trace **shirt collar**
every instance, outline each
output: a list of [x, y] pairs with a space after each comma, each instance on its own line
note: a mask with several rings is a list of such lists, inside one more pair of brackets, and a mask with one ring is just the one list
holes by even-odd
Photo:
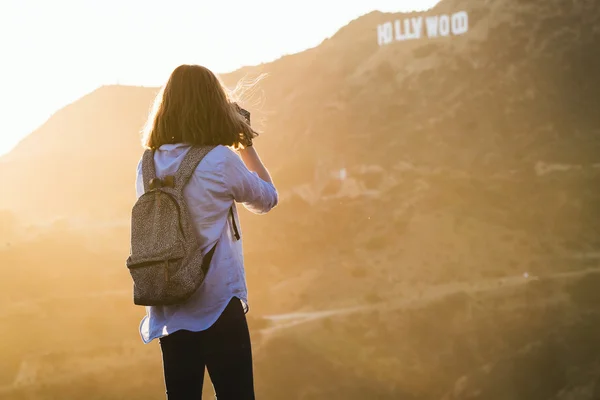
[[185, 148], [190, 146], [189, 144], [181, 143], [178, 143], [174, 144], [164, 144], [160, 146], [158, 150], [161, 151], [165, 151], [167, 152], [182, 148]]

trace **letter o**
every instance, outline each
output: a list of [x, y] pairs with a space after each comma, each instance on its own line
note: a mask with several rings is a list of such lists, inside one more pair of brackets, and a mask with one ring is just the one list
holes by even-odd
[[441, 36], [449, 36], [450, 32], [450, 18], [446, 15], [441, 15], [439, 19], [439, 32]]
[[468, 30], [468, 15], [466, 11], [462, 11], [456, 13], [452, 15], [452, 31], [453, 35], [460, 35], [466, 33]]

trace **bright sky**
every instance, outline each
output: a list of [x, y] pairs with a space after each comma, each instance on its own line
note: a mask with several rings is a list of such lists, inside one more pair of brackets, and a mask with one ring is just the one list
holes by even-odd
[[19, 140], [45, 122], [52, 113], [104, 84], [159, 86], [164, 82], [173, 68], [182, 63], [196, 63], [204, 65], [216, 72], [229, 72], [242, 66], [271, 61], [285, 54], [295, 53], [317, 45], [350, 21], [373, 10], [392, 12], [428, 9], [440, 0], [313, 0], [291, 1], [256, 0], [162, 0], [0, 0], [0, 155], [9, 151]]

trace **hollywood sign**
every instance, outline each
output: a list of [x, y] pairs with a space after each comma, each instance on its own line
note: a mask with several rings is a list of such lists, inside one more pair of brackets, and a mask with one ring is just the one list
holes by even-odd
[[445, 37], [452, 35], [462, 35], [468, 31], [468, 15], [466, 11], [461, 11], [450, 15], [441, 15], [425, 17], [421, 16], [403, 19], [378, 25], [377, 30], [378, 43], [380, 46], [391, 43], [393, 41], [402, 41], [419, 39], [424, 36], [428, 38]]

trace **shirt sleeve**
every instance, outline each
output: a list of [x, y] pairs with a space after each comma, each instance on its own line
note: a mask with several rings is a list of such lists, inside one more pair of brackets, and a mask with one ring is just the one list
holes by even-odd
[[136, 198], [139, 198], [144, 192], [144, 188], [142, 172], [142, 160], [140, 160], [137, 167], [136, 176]]
[[274, 185], [263, 180], [254, 172], [249, 171], [239, 156], [232, 151], [228, 151], [228, 155], [225, 160], [221, 173], [226, 189], [236, 202], [242, 203], [246, 209], [256, 214], [263, 214], [268, 212], [278, 204], [278, 193]]

